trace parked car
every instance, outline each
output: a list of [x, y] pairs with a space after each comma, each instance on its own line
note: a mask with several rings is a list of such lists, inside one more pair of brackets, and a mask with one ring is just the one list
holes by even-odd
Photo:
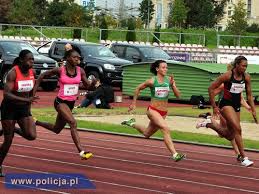
[[[30, 50], [33, 53], [34, 57], [34, 64], [33, 68], [35, 69], [36, 73], [36, 77], [38, 77], [41, 73], [45, 71], [56, 67], [58, 63], [54, 60], [48, 57], [39, 54], [36, 49], [27, 42], [23, 41], [3, 39], [0, 39], [0, 84], [2, 88], [3, 86], [4, 79], [8, 72], [13, 66], [13, 62], [15, 58], [19, 55], [20, 51], [26, 49]], [[55, 90], [57, 86], [57, 77], [54, 76], [43, 80], [44, 81], [40, 84], [43, 89], [43, 90], [50, 91]]]
[[145, 62], [149, 62], [160, 59], [167, 60], [172, 60], [171, 56], [170, 56], [164, 51], [161, 48], [152, 46], [135, 44], [119, 43], [113, 43], [111, 47], [112, 52], [117, 56], [120, 58], [128, 60], [134, 62], [132, 63]]
[[38, 48], [38, 51], [41, 52], [41, 49], [45, 49], [47, 45], [51, 45], [49, 47], [48, 56], [55, 60], [59, 62], [63, 59], [65, 51], [64, 46], [69, 42], [73, 47], [73, 48], [80, 52], [82, 58], [80, 66], [85, 70], [89, 79], [94, 77], [99, 78], [109, 84], [114, 85], [121, 86], [122, 80], [122, 65], [133, 63], [131, 62], [117, 57], [112, 53], [110, 49], [100, 44], [91, 43], [85, 42], [70, 41], [60, 40], [49, 42], [42, 46]]

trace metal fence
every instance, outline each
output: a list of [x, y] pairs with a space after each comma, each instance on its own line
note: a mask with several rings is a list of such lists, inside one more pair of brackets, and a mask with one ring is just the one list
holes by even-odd
[[[99, 41], [100, 40], [101, 41], [102, 34], [104, 31], [108, 31], [108, 39], [110, 40], [121, 41], [125, 41], [127, 32], [131, 32], [135, 31], [137, 40], [135, 41], [148, 42], [153, 42], [154, 37], [158, 42], [169, 43], [175, 43], [184, 44], [182, 43], [189, 44], [199, 44], [205, 46], [206, 39], [205, 34], [187, 33], [164, 32], [159, 32], [140, 30], [134, 30], [114, 29], [100, 29]], [[159, 34], [158, 36], [156, 35]]]

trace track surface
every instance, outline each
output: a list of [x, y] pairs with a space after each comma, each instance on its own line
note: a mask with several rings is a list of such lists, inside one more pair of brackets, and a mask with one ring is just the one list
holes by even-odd
[[162, 141], [142, 139], [143, 138], [126, 137], [81, 131], [79, 132], [83, 146], [94, 153], [94, 157], [87, 161], [81, 161], [73, 143], [69, 130], [65, 129], [58, 135], [57, 135], [37, 126], [38, 138], [34, 141], [28, 141], [16, 135], [8, 156], [4, 163], [4, 169], [5, 173], [30, 173], [34, 172], [53, 173], [80, 173], [86, 175], [96, 186], [96, 190], [55, 190], [42, 191], [35, 188], [27, 190], [14, 190], [6, 189], [4, 185], [5, 178], [0, 178], [0, 193], [50, 193], [54, 192], [69, 193], [229, 193], [259, 193], [259, 166], [258, 153], [247, 152], [247, 154], [255, 163], [254, 167], [245, 168], [235, 161], [232, 150], [200, 146], [182, 144], [176, 143], [176, 149], [187, 154], [187, 159], [177, 163], [169, 159], [169, 154]]

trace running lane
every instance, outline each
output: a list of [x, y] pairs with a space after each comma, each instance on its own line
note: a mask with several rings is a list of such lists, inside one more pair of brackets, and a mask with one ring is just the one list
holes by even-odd
[[72, 141], [69, 130], [64, 130], [61, 134], [57, 135], [39, 127], [37, 127], [38, 136], [36, 141], [27, 141], [16, 135], [8, 156], [5, 162], [4, 169], [6, 173], [14, 172], [21, 173], [37, 172], [48, 173], [80, 173], [88, 177], [96, 186], [97, 190], [71, 190], [73, 189], [54, 191], [52, 190], [40, 191], [35, 188], [27, 190], [9, 190], [4, 187], [4, 178], [0, 178], [0, 185], [1, 193], [29, 193], [33, 192], [46, 193], [50, 192], [71, 193], [259, 193], [259, 166], [258, 153], [248, 152], [248, 156], [255, 161], [255, 166], [247, 168], [243, 167], [234, 159], [232, 150], [175, 143], [179, 151], [187, 153], [187, 159], [177, 163], [169, 159], [169, 154], [162, 141], [142, 139], [144, 138], [125, 137], [81, 131], [80, 132], [81, 141], [84, 147], [94, 153], [94, 157], [87, 161], [80, 160]]

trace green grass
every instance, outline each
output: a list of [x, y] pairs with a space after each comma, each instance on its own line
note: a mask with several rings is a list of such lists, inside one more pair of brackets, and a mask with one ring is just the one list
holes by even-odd
[[[202, 143], [206, 143], [220, 145], [225, 145], [229, 146], [230, 142], [222, 138], [218, 138], [217, 136], [200, 134], [196, 133], [183, 132], [179, 131], [173, 131], [172, 134], [173, 139], [187, 141]], [[119, 133], [134, 134], [139, 134], [137, 131], [129, 127], [120, 125], [112, 124], [97, 122], [92, 121], [78, 120], [78, 128], [84, 128], [114, 132]], [[76, 109], [73, 114], [77, 116], [83, 115], [87, 116], [96, 115], [110, 115], [127, 114], [127, 108], [117, 108], [109, 110], [103, 110], [92, 108], [85, 109]], [[56, 116], [56, 111], [52, 108], [42, 108], [38, 109], [32, 109], [33, 116], [43, 121], [54, 123]], [[175, 115], [196, 117], [200, 113], [204, 112], [204, 110], [197, 109], [193, 109], [190, 107], [169, 107], [169, 115]], [[259, 141], [249, 140], [244, 140], [246, 148], [259, 149]], [[252, 118], [250, 114], [246, 111], [242, 111], [241, 117], [241, 121], [252, 122]], [[145, 114], [146, 108], [137, 108], [136, 114]], [[158, 137], [162, 138], [162, 134], [159, 130], [153, 137]]]

